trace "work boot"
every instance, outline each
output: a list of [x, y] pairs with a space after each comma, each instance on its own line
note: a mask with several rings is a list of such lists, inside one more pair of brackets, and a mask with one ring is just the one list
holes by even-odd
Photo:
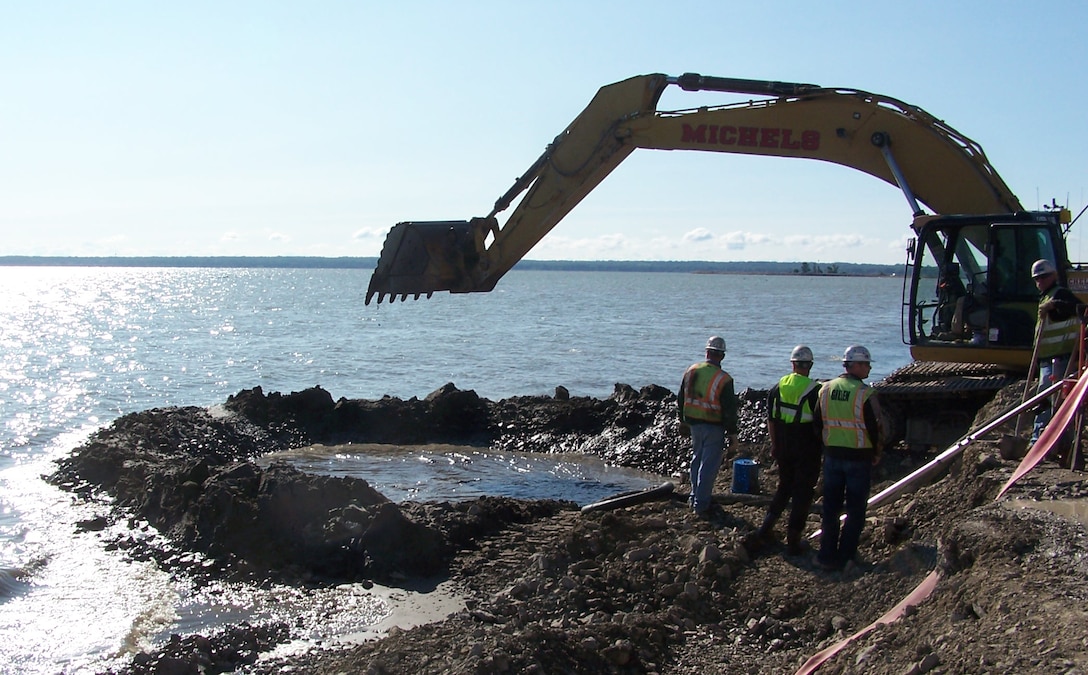
[[774, 526], [778, 518], [778, 514], [767, 513], [760, 527], [756, 530], [755, 535], [762, 543], [767, 544], [774, 542], [775, 539], [773, 531]]
[[774, 525], [777, 519], [775, 514], [767, 513], [760, 527], [745, 537], [744, 543], [750, 555], [755, 555], [767, 545], [773, 543], [774, 539], [773, 530]]
[[786, 555], [791, 556], [797, 556], [803, 553], [805, 547], [802, 540], [802, 529], [787, 529]]

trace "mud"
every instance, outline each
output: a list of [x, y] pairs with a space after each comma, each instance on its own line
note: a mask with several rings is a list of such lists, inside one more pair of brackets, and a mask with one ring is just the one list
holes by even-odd
[[[942, 575], [933, 595], [897, 623], [877, 627], [826, 663], [820, 673], [889, 673], [1088, 672], [1087, 549], [1084, 524], [1044, 509], [1022, 508], [1023, 501], [1084, 499], [1083, 475], [1047, 461], [1007, 495], [1017, 506], [993, 502], [1015, 466], [996, 450], [1001, 431], [971, 446], [944, 478], [871, 513], [861, 543], [862, 562], [832, 574], [815, 568], [809, 555], [788, 557], [780, 544], [751, 551], [745, 538], [762, 520], [765, 499], [729, 495], [729, 464], [723, 465], [716, 490], [720, 507], [710, 520], [697, 519], [687, 507], [685, 486], [671, 499], [610, 511], [581, 513], [573, 503], [486, 498], [459, 503], [391, 503], [359, 479], [312, 477], [280, 464], [260, 469], [252, 459], [271, 451], [319, 443], [458, 443], [524, 451], [593, 453], [612, 463], [682, 477], [687, 462], [686, 440], [679, 435], [673, 394], [660, 386], [636, 390], [619, 384], [610, 398], [519, 397], [492, 402], [448, 384], [423, 399], [337, 400], [320, 388], [284, 395], [254, 389], [237, 393], [218, 410], [173, 407], [123, 416], [61, 462], [51, 480], [91, 500], [106, 494], [116, 502], [116, 518], [143, 517], [168, 537], [169, 549], [132, 540], [115, 543], [135, 557], [152, 558], [177, 575], [278, 580], [309, 588], [364, 579], [404, 585], [419, 577], [451, 579], [466, 599], [466, 608], [434, 623], [390, 632], [379, 640], [272, 660], [258, 657], [291, 635], [291, 626], [237, 626], [218, 636], [177, 636], [154, 653], [137, 654], [124, 672], [383, 673], [596, 673], [793, 672], [814, 653], [865, 627], [901, 600], [935, 568]], [[744, 392], [741, 441], [726, 458], [752, 457], [764, 464], [760, 484], [768, 494], [777, 483], [762, 425], [762, 392]], [[917, 467], [935, 453], [891, 448], [875, 471], [874, 492]], [[978, 416], [986, 420], [1018, 394], [1015, 382]], [[209, 559], [196, 564], [187, 551], [198, 551]], [[807, 531], [820, 526], [815, 508]]]

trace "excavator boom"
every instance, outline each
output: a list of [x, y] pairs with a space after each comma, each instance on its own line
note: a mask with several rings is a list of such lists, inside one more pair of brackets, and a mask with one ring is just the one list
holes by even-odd
[[[457, 293], [490, 291], [514, 265], [635, 149], [689, 150], [811, 159], [835, 163], [862, 171], [900, 188], [917, 218], [925, 215], [921, 203], [940, 214], [1013, 213], [1023, 208], [988, 161], [979, 145], [919, 108], [890, 98], [853, 89], [828, 89], [816, 85], [700, 76], [690, 73], [677, 77], [655, 74], [638, 76], [602, 87], [589, 104], [497, 201], [488, 215], [464, 221], [401, 222], [388, 235], [367, 292], [366, 301], [414, 297], [440, 291]], [[688, 91], [714, 91], [765, 97], [738, 103], [673, 111], [658, 111], [658, 101], [668, 85]], [[504, 223], [496, 218], [521, 198]]]

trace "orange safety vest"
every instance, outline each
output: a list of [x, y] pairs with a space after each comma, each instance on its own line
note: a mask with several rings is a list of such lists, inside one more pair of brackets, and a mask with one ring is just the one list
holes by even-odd
[[684, 396], [682, 413], [685, 421], [704, 422], [722, 424], [722, 409], [721, 394], [725, 385], [733, 379], [728, 373], [713, 363], [703, 362], [691, 366], [685, 371], [682, 383]]

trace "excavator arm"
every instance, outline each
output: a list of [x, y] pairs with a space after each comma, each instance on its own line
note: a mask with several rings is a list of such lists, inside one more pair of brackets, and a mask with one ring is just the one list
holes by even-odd
[[[887, 97], [856, 90], [823, 88], [816, 85], [711, 77], [688, 73], [677, 78], [658, 74], [638, 76], [602, 87], [590, 103], [498, 201], [487, 216], [464, 221], [401, 222], [390, 230], [366, 294], [366, 301], [413, 297], [444, 290], [456, 293], [490, 291], [514, 265], [635, 149], [690, 150], [812, 159], [845, 165], [900, 187], [916, 217], [925, 215], [920, 203], [941, 214], [1021, 212], [1021, 204], [990, 164], [980, 146], [919, 108]], [[739, 103], [674, 111], [659, 111], [656, 107], [665, 88], [674, 84], [686, 91], [714, 91], [763, 97]], [[500, 224], [497, 217], [520, 198], [507, 220]]]

